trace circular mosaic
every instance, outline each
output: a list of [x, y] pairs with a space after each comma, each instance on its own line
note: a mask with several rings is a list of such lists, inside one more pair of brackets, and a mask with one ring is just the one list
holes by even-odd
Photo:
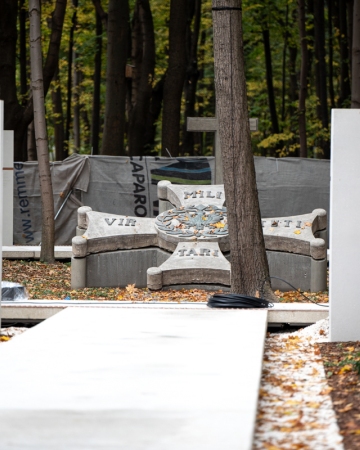
[[215, 238], [228, 235], [228, 230], [226, 208], [213, 205], [193, 205], [169, 210], [159, 215], [156, 219], [155, 223], [157, 228], [169, 235], [173, 235], [182, 238], [194, 237], [198, 238], [205, 237], [210, 237]]

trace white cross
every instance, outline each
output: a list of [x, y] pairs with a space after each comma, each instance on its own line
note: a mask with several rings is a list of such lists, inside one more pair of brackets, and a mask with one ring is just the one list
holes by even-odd
[[[187, 131], [196, 132], [214, 132], [215, 134], [214, 150], [215, 158], [215, 184], [223, 184], [222, 164], [221, 153], [220, 139], [218, 129], [218, 119], [215, 117], [187, 117]], [[250, 131], [258, 131], [258, 118], [249, 118], [250, 127]]]

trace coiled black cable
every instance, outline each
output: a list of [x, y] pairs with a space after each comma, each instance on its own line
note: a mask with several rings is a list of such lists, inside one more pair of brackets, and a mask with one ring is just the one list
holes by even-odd
[[[238, 294], [224, 293], [226, 294], [215, 294], [209, 298], [207, 306], [214, 308], [271, 308], [275, 305], [268, 301], [263, 298], [260, 298]], [[316, 302], [312, 300], [303, 293], [298, 291], [295, 287], [285, 280], [278, 277], [272, 276], [264, 280], [260, 291], [260, 295], [263, 296], [264, 294], [264, 288], [265, 282], [271, 279], [276, 279], [286, 283], [287, 284], [296, 291], [297, 291], [305, 298], [309, 301], [319, 306], [324, 307], [330, 307], [327, 305], [323, 305]]]

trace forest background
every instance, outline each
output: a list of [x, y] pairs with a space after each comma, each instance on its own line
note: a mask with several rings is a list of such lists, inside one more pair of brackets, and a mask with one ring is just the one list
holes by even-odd
[[[213, 117], [215, 112], [214, 73], [212, 33], [211, 0], [45, 0], [41, 0], [41, 24], [46, 116], [51, 159], [62, 160], [72, 153], [116, 155], [168, 155], [166, 147], [173, 156], [198, 156], [212, 154], [213, 134], [186, 132], [186, 117]], [[351, 71], [358, 67], [353, 60], [353, 34], [356, 27], [356, 0], [337, 0], [264, 0], [259, 3], [243, 0], [243, 31], [249, 116], [259, 118], [259, 131], [252, 133], [253, 154], [265, 156], [295, 156], [330, 158], [330, 108], [345, 108], [351, 106]], [[29, 6], [27, 0], [0, 0], [0, 98], [5, 99], [5, 129], [15, 129], [15, 161], [36, 160], [36, 155], [30, 85]]]

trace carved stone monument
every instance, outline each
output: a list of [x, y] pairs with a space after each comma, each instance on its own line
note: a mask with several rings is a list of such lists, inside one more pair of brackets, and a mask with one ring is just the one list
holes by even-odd
[[[212, 289], [229, 287], [231, 274], [227, 217], [223, 185], [195, 186], [172, 185], [169, 181], [161, 181], [158, 186], [161, 212], [156, 219], [111, 215], [93, 211], [88, 207], [79, 208], [77, 237], [73, 238], [72, 288], [103, 286], [124, 286], [135, 283], [137, 287], [148, 287], [154, 290], [169, 286], [178, 287], [207, 287]], [[282, 218], [270, 218], [262, 220], [267, 253], [271, 275], [283, 278], [298, 288], [309, 291], [320, 291], [326, 289], [326, 245], [322, 236], [326, 228], [326, 212], [319, 209], [305, 215]], [[289, 286], [278, 280], [273, 280], [272, 285], [275, 289], [290, 290]]]

